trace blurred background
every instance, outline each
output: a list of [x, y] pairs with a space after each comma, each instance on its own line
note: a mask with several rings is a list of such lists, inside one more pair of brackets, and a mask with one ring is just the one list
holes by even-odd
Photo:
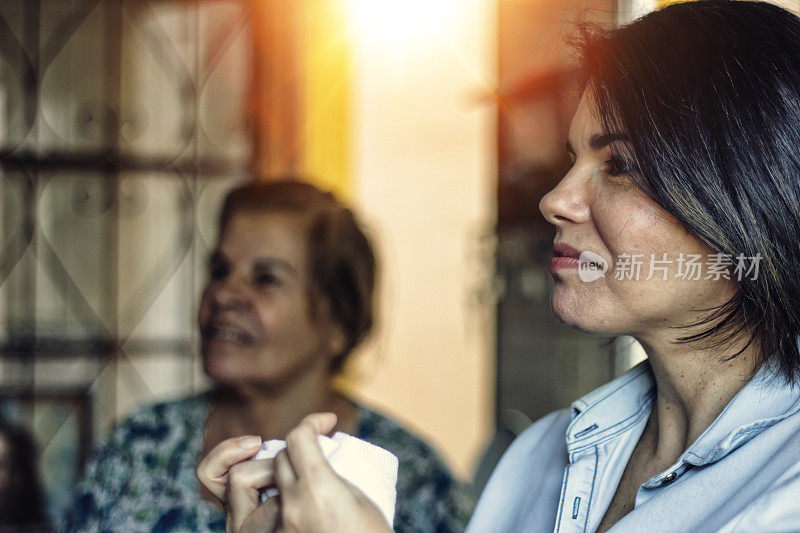
[[[121, 419], [142, 405], [206, 389], [194, 319], [223, 196], [231, 187], [246, 180], [300, 174], [335, 192], [357, 210], [375, 243], [381, 266], [379, 325], [339, 384], [353, 395], [394, 415], [432, 440], [458, 474], [480, 486], [509, 441], [535, 419], [570, 402], [630, 367], [642, 354], [630, 340], [593, 338], [565, 330], [550, 315], [548, 267], [554, 233], [538, 212], [538, 200], [558, 181], [568, 163], [563, 143], [578, 96], [577, 53], [567, 44], [581, 22], [612, 27], [665, 4], [651, 0], [2, 0], [0, 10], [0, 416], [29, 430], [36, 439], [50, 514], [58, 516], [90, 452]], [[798, 12], [800, 0], [777, 2]]]

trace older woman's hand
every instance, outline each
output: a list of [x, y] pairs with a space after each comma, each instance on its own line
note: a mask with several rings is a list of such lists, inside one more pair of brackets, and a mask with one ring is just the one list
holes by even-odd
[[226, 512], [226, 531], [230, 533], [237, 532], [271, 532], [277, 529], [279, 512], [277, 503], [274, 498], [269, 500], [262, 506], [258, 506], [259, 489], [273, 484], [273, 460], [249, 461], [258, 450], [262, 439], [252, 436], [228, 439], [216, 446], [198, 465], [196, 473], [199, 480], [222, 504]]
[[[230, 439], [215, 447], [198, 466], [197, 473], [199, 480], [222, 502], [227, 514], [227, 532], [258, 531], [280, 531], [310, 533], [335, 533], [355, 531], [383, 533], [391, 530], [380, 510], [357, 488], [336, 474], [327, 462], [317, 441], [317, 437], [332, 430], [336, 422], [335, 414], [326, 413], [307, 416], [286, 438], [287, 448], [278, 454], [273, 461], [245, 461], [256, 452], [245, 453], [237, 439]], [[276, 484], [280, 492], [280, 509], [275, 497], [258, 506], [259, 489]]]

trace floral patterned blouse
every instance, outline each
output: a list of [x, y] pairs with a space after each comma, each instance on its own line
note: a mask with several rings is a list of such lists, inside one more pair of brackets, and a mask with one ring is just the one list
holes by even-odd
[[[223, 513], [201, 497], [195, 471], [203, 445], [205, 424], [208, 416], [212, 394], [207, 393], [172, 402], [158, 404], [142, 410], [122, 423], [89, 463], [86, 477], [76, 489], [75, 497], [62, 522], [64, 532], [178, 532], [225, 532], [225, 518]], [[399, 460], [396, 509], [394, 527], [396, 532], [463, 532], [472, 507], [470, 491], [454, 478], [431, 447], [388, 418], [359, 405], [357, 411], [359, 421], [357, 437], [394, 452]]]

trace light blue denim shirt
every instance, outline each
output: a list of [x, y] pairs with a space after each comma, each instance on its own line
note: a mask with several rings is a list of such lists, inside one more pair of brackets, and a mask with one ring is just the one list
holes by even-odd
[[[800, 388], [791, 386], [765, 367], [745, 385], [704, 433], [670, 467], [639, 486], [634, 509], [611, 529], [620, 532], [738, 531], [745, 532], [800, 531]], [[574, 402], [570, 410], [557, 411], [539, 420], [516, 439], [492, 475], [467, 529], [468, 533], [501, 532], [572, 532], [595, 531], [607, 510], [628, 461], [649, 417], [655, 398], [655, 383], [647, 360], [619, 378]]]

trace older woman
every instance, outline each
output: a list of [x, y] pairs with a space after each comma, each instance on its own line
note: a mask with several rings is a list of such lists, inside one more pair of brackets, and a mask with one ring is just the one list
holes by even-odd
[[194, 472], [200, 458], [222, 441], [238, 435], [238, 448], [253, 456], [263, 439], [281, 439], [309, 413], [327, 410], [337, 414], [337, 428], [394, 452], [399, 458], [397, 516], [399, 528], [406, 531], [461, 531], [469, 512], [469, 494], [452, 476], [434, 450], [391, 419], [347, 398], [332, 387], [332, 380], [356, 345], [366, 336], [372, 324], [375, 262], [370, 244], [351, 213], [330, 194], [298, 181], [251, 183], [232, 192], [223, 204], [219, 242], [210, 262], [210, 277], [198, 313], [204, 368], [217, 387], [209, 393], [147, 408], [123, 422], [92, 462], [65, 521], [67, 531], [224, 531], [226, 521], [216, 497], [199, 486]]
[[[781, 9], [765, 3], [708, 0], [670, 6], [607, 34], [588, 34], [585, 44], [586, 87], [570, 128], [567, 146], [574, 163], [565, 177], [541, 202], [542, 213], [557, 228], [551, 270], [554, 281], [551, 309], [560, 320], [581, 331], [606, 335], [632, 335], [645, 347], [648, 359], [621, 377], [532, 425], [510, 448], [494, 472], [470, 523], [469, 531], [800, 531], [800, 360], [797, 343], [800, 318], [800, 19]], [[354, 530], [386, 531], [369, 505], [324, 467], [312, 436], [331, 429], [335, 416], [310, 417], [292, 433], [287, 456], [238, 466], [226, 442], [207, 456], [201, 478], [228, 470], [233, 480], [228, 504], [231, 528], [270, 523], [278, 510], [274, 502], [257, 509], [242, 496], [250, 472], [259, 468], [262, 483], [278, 484], [282, 519], [299, 531], [335, 531], [319, 524], [346, 525]]]

